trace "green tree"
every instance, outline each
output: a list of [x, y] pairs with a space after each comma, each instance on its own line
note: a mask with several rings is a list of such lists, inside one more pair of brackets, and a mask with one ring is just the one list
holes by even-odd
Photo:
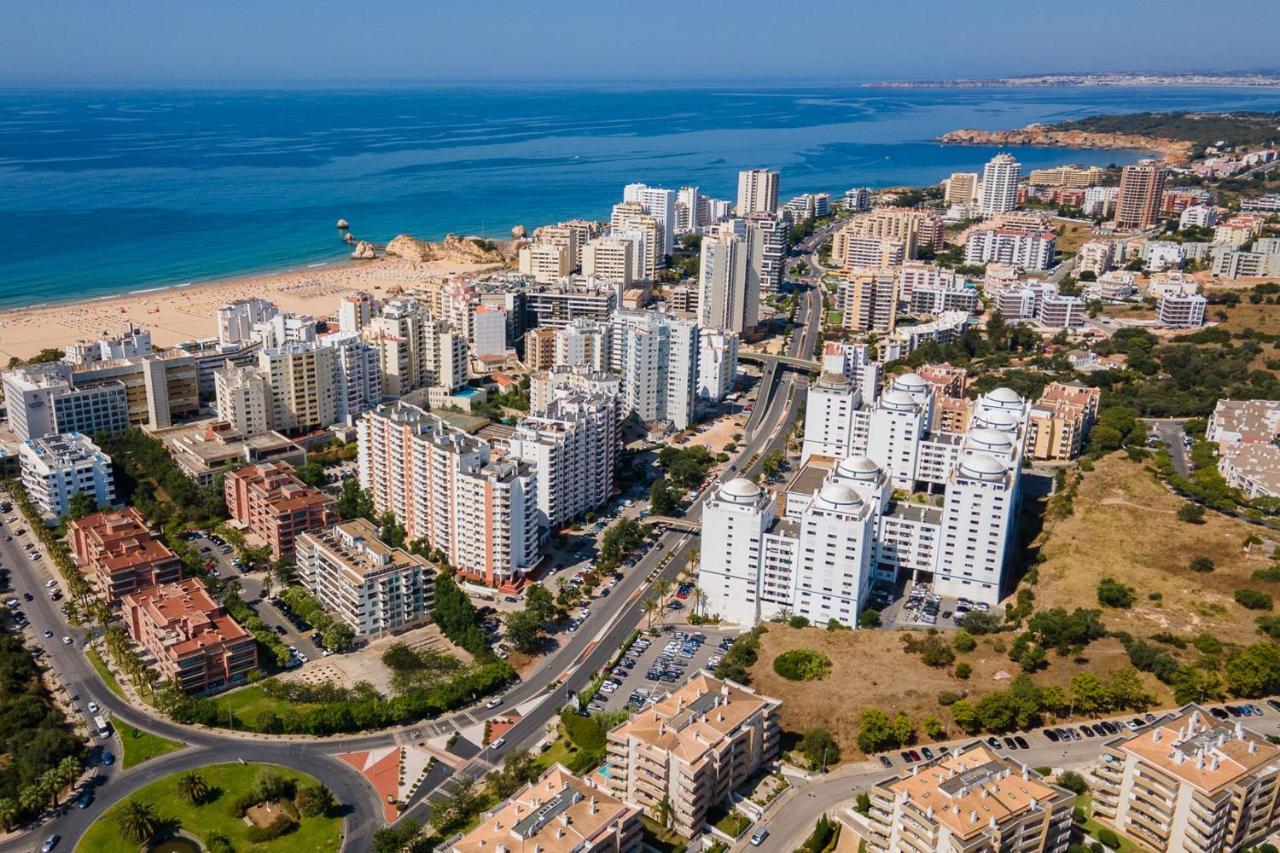
[[358, 481], [354, 478], [343, 479], [341, 490], [337, 502], [337, 508], [342, 519], [347, 520], [358, 518], [374, 519], [374, 509], [372, 500], [369, 496], [360, 486]]
[[118, 815], [117, 820], [118, 829], [125, 840], [135, 844], [142, 844], [148, 842], [154, 835], [158, 826], [158, 820], [154, 806], [150, 803], [137, 800], [129, 800], [122, 808]]
[[1190, 562], [1190, 566], [1191, 571], [1199, 573], [1211, 573], [1215, 567], [1214, 561], [1206, 556], [1200, 555], [1193, 558]]
[[894, 745], [893, 737], [888, 715], [878, 709], [870, 708], [862, 710], [859, 720], [859, 731], [857, 737], [859, 749], [868, 754], [881, 751]]
[[353, 628], [346, 623], [336, 620], [324, 630], [322, 643], [326, 649], [335, 652], [344, 652], [350, 649], [354, 642], [356, 634]]
[[16, 825], [17, 820], [20, 810], [17, 801], [11, 798], [4, 798], [0, 800], [0, 828], [7, 832], [13, 830]]
[[308, 817], [316, 817], [326, 815], [336, 808], [337, 804], [336, 798], [330, 789], [323, 784], [318, 783], [301, 788], [298, 792], [295, 802], [301, 813]]
[[880, 627], [881, 623], [880, 613], [874, 609], [868, 608], [860, 612], [858, 623], [860, 628], [873, 628]]
[[506, 628], [506, 638], [514, 648], [521, 652], [532, 653], [539, 651], [542, 645], [545, 621], [540, 619], [527, 608], [511, 614], [507, 619]]
[[67, 518], [72, 519], [79, 519], [98, 511], [98, 506], [95, 498], [90, 492], [78, 491], [71, 495], [68, 501], [68, 507]]
[[839, 761], [840, 755], [840, 749], [834, 738], [826, 728], [817, 727], [806, 730], [799, 743], [798, 748], [808, 761], [811, 769], [825, 772], [827, 767]]
[[328, 478], [323, 466], [314, 461], [309, 461], [296, 468], [296, 474], [298, 478], [308, 485], [316, 488], [320, 488], [326, 483]]
[[665, 478], [660, 477], [651, 484], [649, 496], [651, 513], [656, 516], [669, 516], [676, 508], [676, 502], [671, 493]]
[[1088, 790], [1088, 784], [1082, 775], [1075, 771], [1068, 770], [1059, 774], [1056, 778], [1056, 784], [1078, 795], [1084, 795]]
[[293, 784], [291, 780], [279, 770], [273, 767], [262, 767], [256, 772], [253, 788], [253, 795], [260, 801], [277, 801], [289, 798]]

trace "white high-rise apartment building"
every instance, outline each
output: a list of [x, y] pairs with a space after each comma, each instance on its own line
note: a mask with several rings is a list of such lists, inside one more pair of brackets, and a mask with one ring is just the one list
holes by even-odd
[[[1009, 388], [997, 389], [975, 400], [967, 433], [929, 432], [935, 389], [915, 374], [902, 374], [870, 407], [861, 407], [858, 392], [844, 374], [824, 372], [808, 393], [803, 467], [787, 491], [784, 518], [777, 520], [772, 499], [747, 486], [727, 485], [708, 502], [704, 514], [704, 538], [719, 527], [703, 550], [703, 591], [709, 595], [709, 611], [745, 625], [787, 609], [820, 623], [832, 620], [854, 626], [874, 577], [893, 583], [907, 573], [910, 580], [932, 579], [936, 592], [994, 604], [1000, 599], [1015, 524], [1019, 478], [1030, 406]], [[897, 500], [894, 493], [926, 490], [943, 492], [942, 507]], [[820, 487], [814, 487], [814, 468], [826, 471]]]
[[643, 205], [645, 211], [657, 219], [661, 238], [660, 251], [661, 255], [671, 255], [674, 251], [674, 236], [676, 221], [675, 206], [677, 198], [676, 191], [663, 188], [649, 187], [644, 184], [629, 184], [624, 189], [624, 202], [638, 202]]
[[449, 425], [437, 417], [409, 404], [395, 401], [366, 413], [358, 422], [360, 483], [369, 493], [378, 512], [390, 511], [405, 528], [409, 540], [424, 538], [431, 547], [439, 548], [462, 576], [495, 587], [518, 581], [539, 559], [537, 475], [530, 464], [514, 458], [494, 458], [489, 444]]
[[723, 400], [731, 391], [736, 379], [739, 337], [734, 333], [719, 329], [702, 328], [700, 332], [700, 342], [698, 364], [697, 399], [703, 406], [711, 407]]
[[1013, 156], [1002, 152], [993, 158], [984, 167], [979, 197], [979, 210], [986, 217], [1014, 209], [1016, 205], [1020, 165]]
[[746, 233], [751, 261], [749, 268], [749, 289], [766, 294], [776, 292], [781, 284], [785, 269], [787, 242], [787, 221], [780, 217], [757, 217], [749, 218], [746, 223]]
[[582, 249], [582, 275], [626, 286], [643, 277], [644, 237], [638, 233], [631, 237], [614, 235], [592, 239]]
[[552, 401], [542, 415], [525, 417], [517, 425], [508, 443], [509, 455], [532, 465], [537, 477], [537, 501], [540, 525], [545, 528], [558, 528], [607, 503], [613, 489], [614, 475], [620, 456], [618, 398], [570, 392]]
[[779, 172], [765, 169], [753, 169], [739, 172], [738, 190], [736, 210], [736, 216], [743, 217], [759, 215], [772, 216], [777, 212], [778, 206]]
[[505, 309], [481, 304], [475, 308], [472, 321], [471, 350], [477, 357], [490, 356], [504, 356], [508, 350], [507, 342], [508, 317]]
[[339, 300], [339, 331], [346, 333], [359, 333], [368, 325], [378, 306], [378, 302], [374, 296], [367, 292], [362, 291], [346, 295]]
[[752, 261], [749, 241], [726, 231], [714, 236], [707, 236], [702, 240], [699, 286], [699, 322], [703, 327], [724, 329], [740, 334], [754, 330], [758, 324], [759, 288], [750, 286]]
[[554, 365], [576, 368], [588, 368], [594, 371], [602, 371], [608, 369], [610, 344], [610, 327], [605, 324], [583, 318], [578, 318], [569, 324], [555, 331], [554, 354]]
[[364, 341], [357, 332], [340, 332], [324, 337], [319, 346], [334, 349], [335, 422], [351, 426], [359, 415], [377, 405], [382, 399], [382, 382], [379, 350]]
[[[637, 276], [652, 280], [656, 277], [656, 271], [662, 262], [664, 253], [662, 249], [664, 244], [663, 229], [657, 217], [649, 213], [641, 201], [619, 203], [613, 207], [610, 222], [610, 233], [614, 236], [629, 236], [632, 231], [643, 236], [643, 252], [642, 263], [636, 270]], [[584, 273], [590, 275], [585, 269], [586, 260], [584, 256]]]
[[709, 199], [701, 194], [698, 186], [689, 186], [678, 189], [675, 212], [676, 216], [675, 234], [680, 235], [688, 233], [701, 233], [702, 229], [710, 223], [710, 214]]
[[267, 300], [259, 298], [249, 298], [235, 301], [218, 309], [217, 316], [219, 343], [225, 347], [236, 347], [254, 342], [253, 331], [255, 325], [267, 321], [278, 313], [276, 306]]
[[111, 457], [100, 450], [89, 438], [78, 433], [67, 433], [26, 440], [19, 445], [18, 452], [22, 484], [43, 517], [52, 521], [68, 514], [72, 495], [85, 492], [100, 506], [113, 506], [116, 501]]
[[254, 324], [250, 336], [251, 341], [268, 348], [280, 347], [292, 343], [308, 343], [316, 341], [316, 319], [308, 315], [297, 315], [287, 312], [278, 312], [263, 320]]
[[700, 343], [700, 330], [698, 324], [656, 312], [623, 310], [615, 313], [612, 321], [610, 368], [622, 376], [623, 409], [625, 413], [634, 413], [643, 423], [654, 423], [668, 421], [677, 429], [684, 429], [694, 422]]
[[534, 234], [534, 242], [565, 246], [569, 251], [571, 269], [578, 269], [582, 262], [582, 249], [589, 240], [599, 235], [601, 228], [599, 223], [582, 220], [571, 220], [553, 225], [543, 226], [537, 229]]
[[74, 386], [71, 366], [63, 361], [21, 366], [3, 373], [4, 400], [10, 427], [19, 441], [60, 433], [78, 432], [91, 435], [100, 432], [118, 433], [129, 427], [128, 393], [125, 383], [117, 380], [81, 387]]
[[216, 411], [218, 420], [229, 423], [237, 433], [246, 436], [258, 435], [271, 430], [271, 391], [266, 381], [256, 367], [229, 365], [215, 372], [215, 389]]
[[440, 386], [453, 391], [465, 384], [467, 375], [467, 338], [447, 323], [436, 319], [424, 311], [420, 304], [410, 299], [396, 299], [388, 302], [379, 316], [371, 320], [367, 337], [379, 351], [384, 394], [397, 397], [417, 388]]

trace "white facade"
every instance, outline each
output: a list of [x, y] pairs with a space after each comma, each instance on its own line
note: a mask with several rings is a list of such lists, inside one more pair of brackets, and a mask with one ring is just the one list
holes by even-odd
[[415, 301], [408, 298], [388, 301], [380, 315], [371, 320], [366, 338], [378, 349], [384, 394], [397, 397], [417, 388], [438, 386], [453, 391], [465, 384], [467, 376], [467, 344], [465, 335], [446, 322], [434, 318]]
[[629, 285], [642, 277], [644, 249], [642, 235], [634, 239], [616, 235], [592, 239], [583, 247], [582, 258], [582, 270], [584, 275], [623, 285]]
[[572, 268], [572, 246], [567, 244], [536, 243], [521, 248], [518, 255], [518, 269], [521, 274], [530, 276], [539, 283], [549, 283], [569, 274]]
[[725, 231], [715, 236], [707, 236], [702, 240], [699, 285], [699, 322], [703, 327], [723, 329], [741, 334], [754, 329], [758, 323], [759, 288], [751, 286], [751, 265], [750, 241]]
[[[862, 397], [857, 387], [846, 375], [822, 374], [811, 387], [806, 400], [802, 461], [808, 461], [814, 454], [838, 460], [853, 454], [854, 445], [858, 443], [858, 415]], [[862, 419], [865, 432], [865, 415]], [[862, 440], [865, 447], [865, 435]]]
[[588, 368], [595, 371], [602, 371], [608, 369], [610, 345], [610, 326], [599, 322], [580, 318], [555, 331], [554, 350], [554, 366], [566, 366], [574, 368]]
[[634, 414], [644, 423], [670, 422], [676, 429], [684, 429], [696, 420], [695, 402], [699, 370], [700, 330], [697, 324], [652, 311], [624, 311], [615, 312], [612, 323], [610, 368], [621, 374], [624, 412]]
[[28, 365], [3, 372], [4, 400], [10, 428], [19, 441], [60, 433], [76, 432], [94, 434], [103, 431], [113, 433], [126, 429], [130, 425], [126, 386], [119, 381], [76, 387], [70, 365], [63, 362]]
[[705, 329], [700, 330], [700, 339], [698, 363], [697, 398], [702, 405], [712, 406], [725, 398], [730, 392], [735, 382], [738, 362], [738, 335], [718, 329]]
[[699, 578], [699, 587], [707, 597], [706, 610], [727, 621], [742, 625], [752, 625], [791, 605], [790, 582], [776, 585], [786, 593], [771, 601], [761, 598], [765, 534], [774, 521], [775, 503], [771, 494], [745, 479], [735, 479], [724, 484], [704, 503]]
[[231, 424], [235, 431], [244, 436], [254, 436], [271, 430], [271, 393], [268, 384], [255, 367], [229, 365], [215, 372], [215, 403], [218, 420]]
[[267, 321], [279, 312], [274, 304], [261, 298], [252, 298], [235, 301], [218, 309], [217, 316], [219, 343], [223, 346], [234, 347], [254, 342], [253, 332], [255, 325]]
[[1204, 324], [1207, 299], [1197, 294], [1186, 294], [1172, 293], [1160, 298], [1157, 313], [1157, 321], [1160, 326], [1171, 328], [1195, 328]]
[[743, 217], [757, 215], [766, 215], [771, 216], [777, 212], [778, 204], [779, 172], [765, 169], [753, 169], [739, 172], [736, 216]]
[[98, 506], [113, 506], [116, 502], [111, 458], [102, 452], [89, 438], [78, 433], [67, 433], [26, 440], [19, 445], [19, 462], [22, 483], [32, 501], [45, 519], [55, 520], [68, 514], [71, 497], [78, 493], [85, 493], [92, 497]]
[[339, 300], [339, 331], [346, 333], [359, 333], [368, 325], [378, 305], [377, 301], [372, 294], [362, 291], [344, 296]]
[[544, 413], [523, 418], [508, 441], [509, 455], [532, 465], [537, 475], [537, 502], [540, 525], [545, 528], [557, 528], [606, 503], [611, 495], [620, 452], [618, 403], [616, 398], [569, 393], [551, 402]]
[[997, 155], [984, 166], [978, 197], [979, 210], [985, 217], [1015, 209], [1016, 203], [1020, 165], [1010, 154], [1002, 153]]
[[504, 356], [507, 351], [507, 334], [508, 320], [506, 311], [499, 308], [482, 305], [476, 308], [473, 315], [471, 346], [471, 352], [477, 356]]
[[1054, 262], [1056, 239], [1054, 232], [1041, 232], [1029, 233], [1004, 229], [981, 229], [970, 232], [965, 245], [965, 262], [969, 264], [984, 264], [994, 262], [1021, 267], [1028, 270], [1046, 270], [1052, 267]]
[[637, 202], [643, 205], [646, 212], [655, 217], [658, 222], [661, 240], [659, 248], [660, 254], [669, 255], [674, 252], [674, 237], [676, 221], [675, 206], [677, 198], [676, 191], [664, 188], [650, 187], [643, 184], [629, 184], [624, 189], [624, 201]]

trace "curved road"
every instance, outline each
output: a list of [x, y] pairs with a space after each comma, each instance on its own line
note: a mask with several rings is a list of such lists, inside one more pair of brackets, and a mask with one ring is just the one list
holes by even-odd
[[[674, 579], [698, 540], [692, 535], [672, 530], [663, 533], [607, 598], [596, 603], [596, 611], [578, 632], [560, 635], [562, 644], [527, 677], [504, 694], [504, 707], [489, 712], [475, 707], [438, 720], [378, 732], [325, 738], [252, 735], [178, 724], [116, 696], [102, 681], [83, 653], [86, 631], [69, 627], [57, 604], [44, 593], [43, 582], [55, 576], [47, 558], [31, 562], [17, 540], [0, 543], [2, 565], [17, 567], [12, 580], [19, 594], [30, 590], [35, 599], [22, 605], [30, 618], [32, 642], [45, 650], [44, 661], [59, 679], [64, 694], [87, 719], [86, 703], [93, 699], [110, 715], [117, 730], [130, 726], [187, 744], [186, 748], [124, 771], [119, 764], [97, 768], [91, 783], [96, 799], [86, 808], [65, 807], [52, 820], [31, 825], [26, 832], [0, 843], [0, 853], [29, 850], [38, 839], [56, 833], [62, 836], [62, 846], [70, 850], [92, 822], [111, 806], [140, 787], [165, 776], [204, 765], [237, 760], [276, 763], [321, 778], [347, 808], [343, 849], [361, 851], [369, 849], [373, 832], [384, 822], [376, 791], [360, 775], [332, 755], [338, 752], [375, 748], [405, 741], [410, 731], [425, 729], [432, 735], [459, 729], [541, 696], [545, 699], [527, 711], [506, 737], [502, 750], [485, 750], [461, 771], [479, 778], [512, 751], [533, 746], [543, 735], [546, 723], [559, 713], [566, 689], [581, 690], [606, 665], [629, 634], [642, 623], [642, 604], [650, 585], [648, 577], [670, 556], [661, 574]], [[725, 476], [751, 476], [768, 452], [785, 444], [807, 385], [805, 377], [774, 364], [763, 375], [746, 440]], [[800, 285], [805, 301], [805, 320], [795, 327], [787, 352], [792, 355], [811, 354], [820, 328], [822, 303], [820, 285]], [[404, 814], [423, 821], [432, 790], [421, 790]], [[695, 523], [701, 516], [705, 490], [683, 515]], [[821, 231], [801, 245], [805, 252], [813, 251], [825, 234]], [[51, 640], [38, 638], [46, 626], [56, 634]], [[63, 634], [74, 639], [72, 646], [61, 643]]]

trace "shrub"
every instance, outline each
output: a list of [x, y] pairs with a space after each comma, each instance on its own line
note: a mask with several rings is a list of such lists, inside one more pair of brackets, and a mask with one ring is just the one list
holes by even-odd
[[1204, 524], [1205, 509], [1198, 504], [1188, 503], [1181, 506], [1177, 512], [1177, 516], [1179, 520], [1189, 523], [1198, 524]]
[[252, 792], [257, 802], [274, 801], [292, 798], [294, 782], [280, 771], [271, 767], [262, 767], [256, 774]]
[[827, 729], [819, 727], [807, 730], [800, 741], [798, 747], [799, 751], [806, 757], [812, 769], [824, 768], [833, 763], [838, 763], [840, 756], [840, 749], [834, 738]]
[[874, 609], [866, 608], [859, 616], [859, 626], [863, 628], [875, 628], [881, 626], [880, 613]]
[[1280, 616], [1259, 616], [1256, 621], [1258, 631], [1275, 640], [1280, 640]]
[[953, 648], [958, 652], [965, 653], [973, 651], [976, 647], [976, 639], [966, 631], [960, 630], [954, 636], [952, 643]]
[[929, 737], [936, 740], [942, 739], [946, 734], [946, 728], [938, 718], [930, 716], [926, 718], [923, 723], [924, 730]]
[[1280, 582], [1280, 565], [1276, 565], [1268, 568], [1255, 570], [1252, 574], [1253, 579], [1270, 582]]
[[253, 826], [247, 831], [246, 836], [251, 842], [260, 843], [272, 841], [296, 829], [299, 823], [287, 814], [279, 814], [271, 823], [264, 827]]
[[1206, 556], [1201, 555], [1193, 558], [1190, 562], [1189, 568], [1194, 572], [1199, 573], [1212, 573], [1215, 567], [1213, 560]]
[[1121, 839], [1115, 832], [1102, 826], [1096, 833], [1097, 840], [1105, 847], [1114, 850], [1118, 850], [1121, 845]]
[[205, 849], [210, 853], [235, 853], [235, 848], [227, 837], [219, 833], [213, 833], [206, 836], [205, 841]]
[[956, 678], [966, 680], [970, 678], [972, 673], [972, 667], [967, 663], [962, 662], [956, 666], [954, 673]]
[[228, 803], [227, 810], [228, 814], [233, 817], [239, 819], [243, 819], [249, 808], [259, 802], [258, 798], [251, 793], [246, 793], [232, 800]]
[[1077, 772], [1068, 770], [1060, 774], [1057, 778], [1056, 782], [1059, 786], [1071, 791], [1078, 795], [1083, 795], [1088, 789], [1088, 784], [1082, 775]]
[[792, 615], [788, 621], [790, 627], [798, 629], [806, 627], [809, 625], [809, 620], [807, 617], [799, 615]]
[[560, 716], [561, 723], [572, 742], [581, 749], [590, 751], [603, 750], [606, 745], [606, 734], [597, 721], [590, 717], [584, 717], [570, 710], [565, 710]]
[[828, 675], [831, 669], [831, 661], [825, 654], [809, 649], [794, 649], [781, 654], [774, 660], [773, 667], [777, 674], [791, 681], [807, 681], [821, 679]]
[[1246, 588], [1237, 590], [1234, 595], [1236, 602], [1247, 609], [1256, 610], [1271, 610], [1273, 606], [1272, 596], [1260, 591]]
[[1097, 589], [1097, 599], [1102, 605], [1119, 608], [1128, 608], [1133, 604], [1135, 597], [1134, 589], [1110, 577], [1105, 577], [1099, 583]]
[[938, 703], [943, 706], [949, 706], [964, 698], [963, 692], [949, 690], [940, 692], [937, 697]]
[[994, 633], [1000, 631], [1003, 626], [1003, 619], [999, 613], [993, 612], [984, 612], [976, 610], [970, 610], [959, 623], [960, 627], [969, 633], [975, 635]]

